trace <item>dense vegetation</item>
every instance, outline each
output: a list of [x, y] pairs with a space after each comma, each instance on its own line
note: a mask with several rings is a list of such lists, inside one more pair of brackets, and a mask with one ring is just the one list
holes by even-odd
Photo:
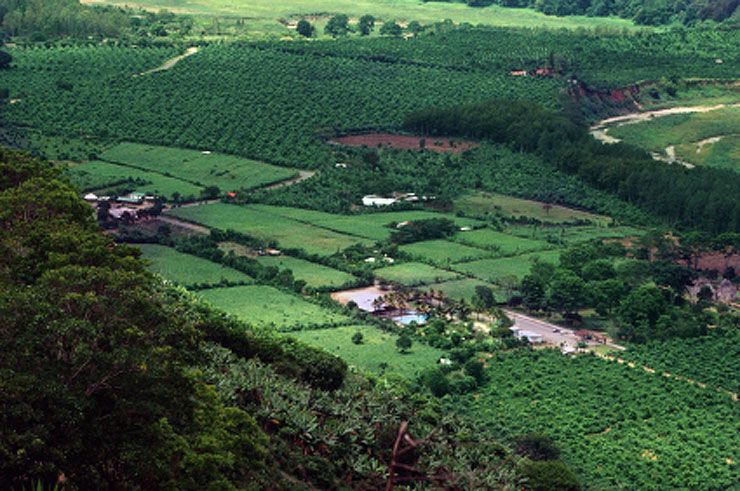
[[508, 101], [492, 101], [487, 103], [421, 110], [408, 115], [404, 126], [408, 129], [430, 135], [457, 135], [486, 139], [507, 144], [514, 148], [539, 154], [545, 161], [566, 172], [577, 174], [582, 179], [594, 186], [612, 193], [662, 218], [671, 225], [703, 229], [713, 233], [740, 231], [740, 202], [736, 199], [735, 190], [740, 187], [740, 177], [734, 172], [722, 169], [702, 168], [688, 169], [679, 165], [668, 165], [655, 161], [646, 154], [621, 144], [604, 145], [590, 137], [585, 125], [564, 115], [548, 111], [535, 105]]
[[144, 270], [133, 248], [115, 245], [96, 228], [88, 208], [50, 165], [3, 150], [0, 160], [0, 251], [0, 312], [3, 324], [0, 388], [3, 410], [0, 414], [0, 484], [10, 488], [61, 483], [73, 489], [132, 489], [174, 487], [181, 489], [268, 487], [293, 490], [297, 486], [331, 488], [346, 484], [374, 489], [381, 485], [400, 423], [407, 421], [413, 436], [421, 438], [436, 430], [407, 463], [414, 467], [413, 478], [435, 475], [471, 488], [506, 488], [518, 481], [507, 453], [486, 431], [440, 411], [437, 404], [411, 398], [401, 389], [380, 388], [346, 372], [346, 365], [335, 357], [290, 340], [274, 340], [205, 307], [182, 292], [164, 287]]
[[[638, 24], [657, 25], [673, 22], [681, 22], [685, 24], [691, 24], [705, 20], [722, 21], [731, 17], [737, 8], [739, 2], [732, 0], [693, 0], [689, 1], [671, 0], [655, 0], [648, 2], [641, 0], [619, 0], [615, 1], [597, 0], [583, 0], [579, 1], [565, 0], [463, 0], [472, 7], [483, 7], [494, 3], [508, 7], [530, 7], [549, 15], [568, 16], [566, 15], [617, 16], [632, 19]], [[443, 0], [425, 0], [429, 1], [445, 1]]]

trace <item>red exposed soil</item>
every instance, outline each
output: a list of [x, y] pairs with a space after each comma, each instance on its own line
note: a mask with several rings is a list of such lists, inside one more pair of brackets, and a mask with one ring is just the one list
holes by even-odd
[[[385, 147], [406, 150], [422, 150], [421, 142], [422, 138], [417, 136], [397, 135], [385, 133], [373, 133], [371, 134], [351, 135], [334, 138], [328, 141], [331, 144], [358, 147], [366, 146], [369, 147]], [[426, 137], [425, 142], [424, 149], [431, 151], [443, 153], [461, 153], [479, 146], [477, 143], [461, 140], [457, 140], [441, 137]]]
[[[731, 267], [740, 272], [740, 254], [736, 253], [726, 254], [722, 252], [712, 252], [700, 255], [691, 266], [696, 269], [705, 271], [714, 270], [722, 274], [726, 268]], [[679, 261], [681, 263], [686, 265], [686, 261]]]

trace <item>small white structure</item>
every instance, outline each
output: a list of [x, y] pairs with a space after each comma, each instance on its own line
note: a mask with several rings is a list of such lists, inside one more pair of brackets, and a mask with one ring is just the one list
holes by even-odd
[[463, 232], [467, 231], [471, 231], [472, 229], [472, 227], [466, 226], [462, 227], [460, 227], [460, 231], [464, 231]]
[[394, 198], [385, 198], [380, 196], [374, 195], [367, 195], [362, 198], [362, 204], [365, 206], [388, 206], [398, 201]]
[[209, 155], [213, 152], [209, 151], [202, 151], [201, 153], [204, 155]]
[[85, 195], [83, 199], [86, 201], [91, 202], [97, 202], [99, 198], [98, 197], [96, 194], [92, 193], [89, 193]]
[[369, 263], [374, 263], [376, 262], [376, 258], [374, 257], [369, 257], [365, 259], [364, 262]]
[[335, 168], [344, 168], [346, 169], [348, 167], [346, 163], [336, 163], [335, 166]]
[[515, 326], [510, 327], [510, 329], [513, 333], [515, 337], [520, 338], [525, 338], [532, 344], [537, 344], [544, 342], [543, 336], [538, 333], [531, 331], [521, 329]]

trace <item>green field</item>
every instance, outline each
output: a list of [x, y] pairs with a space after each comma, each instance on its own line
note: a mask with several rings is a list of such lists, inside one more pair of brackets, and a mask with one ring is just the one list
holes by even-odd
[[521, 254], [529, 252], [554, 248], [551, 244], [543, 241], [523, 238], [493, 230], [489, 228], [463, 232], [458, 233], [454, 238], [455, 241], [470, 246], [492, 251], [498, 256], [507, 256]]
[[460, 411], [506, 437], [535, 432], [550, 435], [561, 450], [565, 461], [572, 466], [587, 489], [604, 490], [630, 489], [653, 490], [736, 489], [738, 481], [737, 459], [740, 416], [737, 403], [726, 394], [692, 385], [686, 382], [591, 356], [566, 357], [555, 350], [516, 350], [497, 355], [489, 361], [488, 386], [463, 400], [457, 399], [449, 405], [450, 410]]
[[568, 244], [573, 243], [596, 239], [605, 239], [640, 236], [644, 232], [640, 229], [626, 226], [606, 227], [580, 226], [551, 226], [529, 225], [513, 225], [506, 228], [506, 232], [510, 234], [529, 239], [550, 241], [557, 243], [564, 243]]
[[415, 286], [432, 283], [436, 283], [451, 280], [460, 276], [456, 273], [437, 268], [423, 263], [413, 262], [408, 262], [375, 270], [374, 272], [377, 277], [390, 282], [399, 283], [406, 286]]
[[[410, 379], [424, 369], [434, 367], [444, 352], [415, 341], [408, 353], [400, 354], [395, 345], [396, 335], [382, 331], [372, 326], [347, 326], [335, 328], [303, 331], [290, 334], [295, 338], [310, 345], [323, 349], [343, 358], [350, 364], [362, 370], [378, 373], [394, 373]], [[354, 344], [350, 338], [358, 331], [363, 333], [363, 343], [359, 345]], [[381, 363], [387, 364], [385, 371], [381, 367]]]
[[108, 191], [123, 188], [129, 189], [133, 192], [144, 194], [152, 194], [171, 198], [175, 191], [184, 197], [197, 197], [203, 189], [199, 186], [157, 173], [100, 161], [93, 161], [82, 164], [71, 166], [68, 171], [71, 181], [84, 191]]
[[178, 13], [240, 17], [244, 18], [250, 35], [286, 35], [295, 33], [276, 21], [281, 18], [285, 19], [296, 18], [302, 15], [310, 16], [317, 25], [319, 35], [323, 34], [323, 29], [328, 15], [316, 13], [343, 13], [353, 18], [353, 23], [360, 15], [371, 14], [384, 20], [411, 21], [415, 20], [424, 23], [438, 22], [449, 19], [456, 23], [482, 24], [490, 26], [567, 28], [571, 29], [604, 27], [623, 29], [634, 29], [635, 25], [629, 21], [615, 18], [547, 16], [530, 9], [505, 8], [495, 5], [484, 8], [471, 8], [461, 3], [423, 2], [412, 0], [318, 0], [308, 3], [304, 0], [251, 0], [247, 2], [239, 0], [86, 0], [87, 3], [95, 3], [134, 6], [150, 9], [165, 9]]
[[293, 273], [294, 279], [306, 281], [307, 286], [314, 288], [338, 288], [357, 280], [353, 275], [319, 264], [302, 259], [288, 256], [280, 256], [276, 257], [268, 256], [261, 256], [256, 259], [260, 264], [281, 269], [290, 269]]
[[142, 257], [151, 262], [148, 269], [171, 281], [186, 287], [215, 285], [225, 281], [237, 283], [252, 283], [252, 278], [241, 272], [195, 256], [179, 252], [172, 248], [155, 244], [141, 244], [137, 246], [142, 250]]
[[517, 218], [522, 217], [533, 218], [546, 223], [566, 223], [578, 220], [589, 220], [595, 223], [606, 224], [610, 222], [611, 218], [557, 205], [553, 205], [549, 208], [542, 202], [517, 198], [495, 193], [483, 192], [463, 196], [455, 200], [454, 205], [455, 210], [470, 216], [475, 216], [493, 214], [500, 214], [508, 218]]
[[[676, 114], [652, 119], [644, 122], [614, 127], [609, 130], [609, 134], [624, 141], [654, 152], [664, 153], [667, 147], [681, 145], [680, 157], [691, 163], [738, 169], [740, 164], [737, 158], [739, 150], [721, 146], [718, 154], [708, 161], [705, 155], [696, 152], [699, 142], [715, 137], [725, 137], [735, 135], [734, 139], [727, 141], [730, 145], [737, 142], [737, 137], [740, 133], [740, 107], [726, 107], [710, 111], [685, 114]], [[709, 150], [713, 144], [706, 145]]]
[[379, 241], [386, 240], [394, 229], [393, 225], [408, 221], [415, 221], [436, 218], [446, 218], [454, 221], [459, 227], [474, 227], [483, 225], [480, 221], [466, 218], [456, 217], [456, 215], [415, 210], [348, 215], [340, 215], [305, 209], [264, 205], [250, 205], [251, 208], [282, 216], [343, 233], [367, 238]]
[[286, 293], [270, 286], [254, 285], [225, 288], [216, 288], [203, 291], [198, 294], [215, 307], [231, 314], [250, 325], [258, 327], [269, 327], [281, 330], [299, 329], [306, 327], [340, 324], [349, 322], [349, 318], [309, 302], [296, 295]]
[[675, 151], [678, 159], [698, 165], [725, 168], [734, 170], [740, 172], [740, 134], [719, 137], [719, 141], [708, 141], [687, 143], [676, 146]]
[[206, 153], [194, 150], [129, 143], [122, 143], [103, 152], [101, 159], [155, 172], [203, 187], [216, 186], [223, 192], [245, 189], [252, 189], [288, 179], [297, 175], [297, 171], [231, 155], [215, 153]]
[[484, 250], [444, 240], [430, 240], [400, 246], [400, 250], [416, 258], [432, 262], [439, 265], [447, 265], [458, 262], [471, 260], [486, 257], [490, 257], [492, 253]]
[[503, 302], [507, 300], [505, 295], [498, 286], [477, 279], [468, 278], [456, 280], [426, 285], [425, 290], [441, 291], [448, 298], [456, 300], [472, 300], [475, 295], [475, 290], [477, 286], [485, 286], [491, 288], [494, 292], [497, 301]]
[[533, 262], [537, 259], [547, 262], [557, 263], [560, 253], [558, 250], [551, 250], [504, 258], [490, 259], [484, 259], [466, 263], [456, 264], [452, 267], [458, 271], [475, 277], [485, 281], [494, 283], [506, 277], [515, 277], [520, 279], [528, 273]]
[[170, 211], [171, 215], [201, 224], [207, 227], [223, 230], [232, 230], [268, 241], [275, 241], [281, 248], [293, 248], [302, 249], [311, 254], [330, 255], [355, 244], [360, 243], [371, 245], [372, 241], [342, 234], [277, 215], [270, 214], [261, 209], [221, 203], [200, 206], [177, 208]]

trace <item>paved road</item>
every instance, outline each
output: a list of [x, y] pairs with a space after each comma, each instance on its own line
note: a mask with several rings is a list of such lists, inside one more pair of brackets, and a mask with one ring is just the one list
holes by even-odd
[[575, 349], [579, 341], [581, 341], [579, 337], [574, 334], [572, 330], [528, 316], [522, 314], [507, 310], [506, 313], [514, 322], [515, 327], [536, 333], [542, 336], [546, 343], [556, 346], [564, 345]]

